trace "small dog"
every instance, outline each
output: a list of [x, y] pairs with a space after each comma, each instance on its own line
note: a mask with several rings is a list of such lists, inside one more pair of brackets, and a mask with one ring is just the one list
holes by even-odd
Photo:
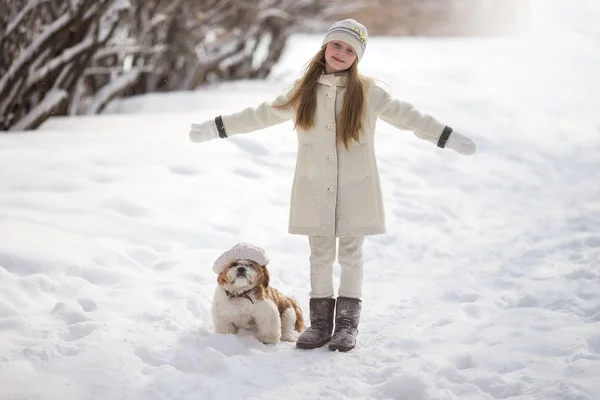
[[215, 292], [212, 309], [213, 321], [217, 333], [234, 334], [243, 329], [253, 331], [258, 340], [266, 344], [276, 344], [281, 340], [295, 342], [300, 334], [304, 329], [304, 320], [302, 311], [294, 298], [288, 297], [269, 285], [270, 279], [269, 272], [266, 266], [268, 261], [262, 249], [248, 244], [239, 244], [223, 254], [215, 263], [213, 270], [218, 273], [218, 285]]

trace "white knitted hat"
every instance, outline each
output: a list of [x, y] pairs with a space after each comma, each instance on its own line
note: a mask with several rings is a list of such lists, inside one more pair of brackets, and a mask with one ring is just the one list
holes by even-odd
[[332, 25], [327, 32], [323, 41], [322, 46], [334, 40], [343, 41], [352, 47], [355, 51], [357, 55], [357, 63], [361, 59], [365, 51], [368, 38], [368, 33], [366, 27], [353, 19], [346, 19], [337, 22]]
[[238, 243], [232, 248], [224, 252], [213, 264], [213, 271], [218, 274], [219, 274], [230, 264], [234, 261], [241, 259], [248, 259], [256, 262], [262, 266], [266, 266], [269, 261], [267, 258], [263, 249], [247, 243]]

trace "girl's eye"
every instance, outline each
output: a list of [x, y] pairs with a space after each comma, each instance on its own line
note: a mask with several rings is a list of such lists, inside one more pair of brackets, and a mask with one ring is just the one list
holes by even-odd
[[333, 43], [333, 46], [337, 48], [341, 47], [340, 46], [340, 44], [338, 43]]
[[347, 49], [347, 53], [351, 55], [355, 54], [353, 53], [355, 52], [351, 49]]

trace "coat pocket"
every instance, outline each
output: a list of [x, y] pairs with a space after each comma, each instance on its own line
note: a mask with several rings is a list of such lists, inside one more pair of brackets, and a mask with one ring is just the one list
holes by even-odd
[[370, 154], [369, 147], [367, 144], [363, 144], [361, 145], [360, 146], [360, 150], [362, 162], [363, 170], [365, 176], [371, 176], [373, 173], [373, 162], [372, 158]]

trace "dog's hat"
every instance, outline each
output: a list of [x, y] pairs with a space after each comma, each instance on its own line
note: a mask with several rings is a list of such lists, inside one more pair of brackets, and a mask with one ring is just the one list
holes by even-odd
[[247, 243], [238, 243], [232, 248], [226, 251], [220, 256], [216, 260], [213, 265], [213, 271], [218, 274], [219, 274], [230, 264], [234, 261], [241, 259], [246, 259], [254, 261], [262, 266], [266, 266], [269, 261], [265, 254], [265, 250]]

